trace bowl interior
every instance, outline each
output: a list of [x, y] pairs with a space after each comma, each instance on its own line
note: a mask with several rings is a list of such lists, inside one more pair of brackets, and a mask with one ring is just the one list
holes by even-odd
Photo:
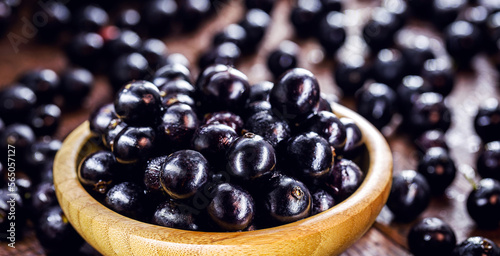
[[105, 207], [88, 194], [79, 182], [76, 169], [85, 156], [99, 149], [98, 145], [91, 140], [92, 136], [86, 121], [68, 136], [56, 158], [54, 165], [54, 182], [59, 202], [68, 219], [83, 238], [104, 255], [235, 255], [252, 255], [333, 255], [338, 254], [346, 249], [367, 231], [384, 205], [389, 193], [392, 174], [392, 157], [388, 146], [382, 135], [370, 124], [356, 113], [340, 105], [333, 104], [332, 108], [337, 115], [349, 117], [355, 121], [362, 131], [366, 149], [356, 161], [365, 173], [365, 178], [359, 189], [352, 195], [341, 203], [324, 212], [299, 221], [271, 228], [242, 232], [203, 232], [174, 229], [140, 222], [121, 215]]

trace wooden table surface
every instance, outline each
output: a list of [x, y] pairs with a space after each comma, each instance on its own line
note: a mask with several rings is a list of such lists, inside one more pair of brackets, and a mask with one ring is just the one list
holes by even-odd
[[[454, 89], [447, 99], [452, 109], [453, 123], [446, 136], [452, 155], [458, 168], [463, 169], [474, 167], [474, 162], [481, 142], [473, 132], [472, 119], [479, 103], [487, 97], [499, 97], [497, 85], [498, 75], [484, 55], [474, 59], [473, 71], [458, 73], [457, 82]], [[251, 83], [272, 79], [265, 65], [266, 55], [284, 39], [292, 39], [301, 46], [299, 66], [312, 70], [318, 78], [323, 92], [338, 95], [346, 106], [353, 107], [353, 99], [342, 98], [332, 78], [333, 62], [328, 58], [324, 58], [320, 47], [314, 39], [301, 40], [294, 37], [292, 28], [288, 21], [291, 2], [285, 0], [278, 3], [272, 15], [273, 22], [267, 33], [263, 43], [256, 55], [243, 58], [237, 67], [248, 75]], [[27, 45], [21, 45], [17, 54], [6, 37], [0, 40], [0, 87], [6, 86], [14, 81], [21, 72], [34, 68], [49, 68], [59, 71], [70, 65], [60, 47], [38, 44], [33, 38]], [[486, 231], [477, 229], [465, 210], [465, 201], [471, 188], [463, 176], [458, 174], [453, 184], [442, 197], [433, 198], [430, 206], [420, 217], [434, 216], [442, 218], [454, 228], [459, 242], [472, 235], [483, 235], [500, 244], [500, 229]], [[355, 244], [342, 255], [409, 255], [406, 246], [406, 235], [411, 224], [403, 224], [393, 223], [391, 213], [385, 207], [373, 227]], [[164, 39], [170, 53], [180, 52], [191, 60], [194, 66], [198, 55], [209, 47], [213, 35], [227, 24], [237, 22], [244, 12], [241, 1], [234, 1], [217, 10], [217, 14], [204, 25], [193, 33], [176, 35]], [[97, 77], [96, 86], [82, 108], [76, 111], [64, 111], [62, 124], [55, 137], [62, 139], [73, 129], [86, 119], [90, 111], [100, 104], [111, 101], [113, 96], [105, 77]], [[395, 173], [407, 169], [415, 169], [419, 158], [412, 143], [403, 131], [386, 129], [385, 134], [393, 152]], [[348, 31], [349, 39], [342, 52], [356, 51], [359, 41], [359, 28], [369, 16], [371, 9], [381, 3], [377, 1], [345, 1], [347, 8]], [[16, 243], [16, 249], [9, 249], [5, 243], [0, 243], [0, 255], [45, 255], [31, 229], [25, 239]], [[418, 34], [425, 34], [433, 38], [439, 48], [439, 35], [425, 23], [412, 22], [408, 31]], [[17, 24], [12, 31], [21, 33], [21, 24]], [[29, 17], [28, 12], [22, 12], [20, 17]], [[193, 69], [193, 73], [197, 74], [199, 70]]]

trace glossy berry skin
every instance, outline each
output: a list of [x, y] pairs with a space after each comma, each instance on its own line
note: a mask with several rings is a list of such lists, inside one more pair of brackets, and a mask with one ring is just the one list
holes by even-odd
[[321, 18], [322, 10], [322, 4], [320, 0], [298, 0], [296, 6], [292, 9], [290, 17], [291, 22], [295, 30], [295, 33], [300, 37], [306, 37], [311, 35], [316, 29], [318, 23]]
[[109, 79], [114, 91], [117, 91], [129, 82], [137, 80], [142, 80], [147, 76], [148, 72], [149, 65], [146, 59], [141, 54], [137, 53], [129, 53], [131, 54], [126, 54], [119, 57], [111, 64], [111, 69], [109, 75]]
[[45, 163], [52, 160], [62, 145], [62, 143], [60, 140], [52, 139], [48, 139], [44, 138], [35, 142], [28, 148], [24, 159], [27, 166], [30, 166], [27, 170], [30, 174], [30, 176], [35, 178]]
[[53, 206], [53, 207], [46, 209], [37, 221], [36, 230], [36, 235], [40, 243], [45, 250], [46, 251], [52, 253], [73, 253], [82, 245], [84, 241], [71, 225], [59, 206]]
[[268, 215], [274, 222], [283, 224], [293, 222], [309, 216], [312, 208], [312, 197], [307, 187], [300, 181], [287, 176], [279, 176], [272, 179], [264, 198], [264, 205]]
[[57, 206], [59, 204], [57, 200], [54, 184], [50, 182], [43, 182], [36, 186], [32, 193], [31, 202], [30, 213], [33, 220], [36, 220], [44, 211], [46, 209], [53, 206]]
[[108, 191], [116, 180], [117, 172], [117, 167], [118, 167], [116, 159], [112, 153], [108, 151], [101, 150], [91, 154], [84, 159], [79, 166], [78, 171], [78, 177], [80, 182], [86, 187], [90, 189], [99, 193], [104, 194]]
[[241, 49], [245, 52], [249, 52], [249, 53], [257, 51], [257, 47], [264, 37], [266, 31], [270, 25], [271, 19], [269, 15], [264, 11], [260, 9], [251, 9], [247, 11], [245, 16], [239, 23], [246, 32], [246, 44], [244, 49]]
[[217, 72], [211, 75], [206, 83], [201, 84], [202, 101], [207, 105], [216, 110], [235, 110], [243, 109], [247, 99], [249, 86], [248, 79], [243, 73], [236, 69], [232, 68], [229, 68], [225, 71]]
[[167, 47], [160, 39], [151, 38], [142, 42], [142, 44], [137, 52], [141, 53], [145, 57], [148, 62], [150, 67], [155, 70], [163, 66], [168, 51]]
[[50, 103], [58, 91], [60, 87], [60, 81], [59, 77], [53, 70], [49, 69], [41, 69], [39, 70], [35, 70], [29, 71], [21, 75], [22, 76], [18, 79], [19, 83], [26, 85], [28, 88], [32, 89], [36, 96], [39, 103]]
[[280, 81], [275, 85], [271, 91], [270, 100], [272, 107], [284, 118], [288, 120], [296, 120], [303, 117], [307, 114], [310, 113], [319, 101], [320, 95], [320, 91], [318, 82], [315, 76], [310, 71], [300, 68], [296, 68], [286, 72], [280, 79]]
[[168, 108], [163, 115], [161, 123], [158, 128], [158, 134], [163, 142], [166, 143], [165, 147], [173, 147], [177, 148], [188, 147], [192, 136], [198, 127], [199, 125], [199, 121], [195, 112], [190, 106], [182, 103], [178, 103], [173, 105]]
[[227, 71], [230, 67], [226, 65], [220, 64], [212, 64], [203, 69], [198, 76], [195, 83], [195, 87], [199, 90], [206, 86], [212, 76], [217, 73]]
[[104, 201], [104, 205], [116, 212], [131, 218], [138, 219], [142, 219], [143, 206], [144, 200], [143, 192], [143, 188], [136, 184], [131, 182], [124, 182], [116, 185], [111, 188], [107, 193]]
[[160, 90], [161, 95], [184, 94], [189, 96], [194, 97], [196, 93], [196, 90], [194, 86], [189, 82], [185, 80], [181, 79], [174, 79], [176, 80], [168, 81], [159, 88]]
[[433, 147], [440, 147], [444, 149], [448, 150], [449, 148], [446, 141], [445, 135], [442, 131], [438, 130], [428, 130], [419, 136], [415, 141], [415, 143], [418, 149], [423, 153], [424, 153], [428, 150]]
[[484, 149], [480, 152], [476, 162], [477, 171], [482, 178], [493, 178], [500, 182], [500, 141], [494, 141], [487, 143], [484, 147]]
[[407, 237], [409, 249], [415, 256], [434, 255], [450, 255], [455, 247], [456, 243], [456, 237], [451, 227], [439, 218], [426, 218], [413, 225]]
[[150, 192], [155, 193], [157, 194], [162, 192], [161, 181], [160, 183], [160, 178], [162, 167], [166, 160], [168, 156], [166, 154], [162, 156], [152, 158], [147, 161], [146, 166], [144, 173], [144, 185], [147, 191]]
[[244, 116], [246, 117], [250, 117], [260, 112], [266, 112], [271, 113], [272, 111], [272, 107], [269, 101], [253, 101], [255, 102], [251, 102], [247, 103], [245, 110]]
[[263, 81], [258, 83], [251, 86], [250, 85], [249, 91], [248, 102], [263, 101], [269, 101], [271, 91], [274, 86], [274, 83], [267, 81]]
[[15, 123], [6, 127], [5, 131], [0, 135], [0, 147], [2, 148], [2, 152], [5, 152], [5, 156], [3, 156], [4, 163], [6, 163], [8, 145], [12, 145], [15, 149], [17, 155], [21, 156], [26, 153], [31, 146], [36, 140], [35, 134], [32, 129], [28, 126], [24, 124]]
[[61, 93], [65, 100], [64, 102], [66, 106], [74, 108], [80, 107], [86, 98], [90, 93], [94, 86], [94, 76], [88, 70], [81, 68], [73, 68], [65, 71], [61, 76], [61, 81], [60, 85]]
[[422, 133], [428, 130], [438, 129], [444, 132], [447, 131], [451, 124], [451, 113], [449, 109], [445, 103], [442, 95], [437, 93], [429, 92], [419, 95], [416, 100], [414, 104], [409, 113], [409, 119], [410, 129], [417, 135]]
[[446, 0], [434, 0], [433, 5], [432, 13], [433, 15], [432, 19], [433, 25], [437, 27], [438, 29], [442, 29], [454, 21], [455, 21], [458, 16], [460, 11], [463, 10], [467, 3], [467, 0], [456, 0], [452, 1]]
[[179, 104], [184, 104], [190, 106], [194, 111], [196, 108], [196, 101], [191, 96], [181, 93], [171, 93], [162, 98], [162, 105], [164, 109], [167, 109], [174, 105]]
[[105, 68], [104, 67], [95, 63], [96, 61], [101, 59], [102, 54], [104, 47], [104, 40], [101, 35], [93, 32], [84, 32], [78, 34], [73, 37], [66, 48], [66, 54], [71, 61], [73, 63], [88, 69], [92, 71], [97, 71]]
[[198, 225], [196, 225], [194, 217], [192, 213], [187, 211], [180, 205], [172, 200], [168, 200], [158, 205], [153, 215], [151, 222], [154, 224], [172, 228], [188, 230], [198, 230]]
[[460, 65], [464, 65], [468, 64], [474, 55], [478, 52], [482, 45], [481, 38], [481, 34], [479, 28], [472, 24], [466, 21], [455, 21], [448, 26], [445, 31], [445, 42], [446, 48], [448, 52], [455, 60]]
[[107, 129], [111, 121], [112, 120], [118, 118], [116, 115], [113, 102], [100, 107], [95, 109], [91, 114], [89, 118], [89, 126], [90, 130], [94, 135], [98, 136], [102, 136]]
[[263, 111], [255, 114], [250, 117], [245, 124], [245, 130], [260, 135], [270, 143], [273, 147], [277, 147], [279, 143], [288, 139], [291, 135], [291, 131], [289, 126], [286, 121], [269, 112]]
[[175, 199], [182, 199], [191, 197], [207, 182], [209, 169], [210, 168], [207, 159], [200, 153], [193, 150], [182, 150], [173, 153], [166, 159], [161, 169], [160, 179], [163, 190], [170, 196]]
[[200, 69], [204, 69], [211, 65], [217, 64], [221, 64], [229, 66], [235, 66], [241, 56], [242, 51], [235, 43], [231, 42], [224, 42], [211, 48], [200, 56], [198, 60], [198, 65]]
[[267, 62], [267, 66], [275, 78], [279, 78], [282, 74], [289, 70], [297, 67], [298, 57], [300, 50], [298, 45], [291, 41], [285, 40], [279, 44], [278, 48], [272, 51], [268, 56]]
[[470, 193], [467, 200], [467, 210], [470, 216], [480, 228], [484, 228], [489, 229], [495, 228], [499, 225], [500, 219], [500, 202], [498, 199], [500, 196], [500, 182], [493, 179], [487, 178], [480, 181], [477, 188]]
[[111, 150], [119, 163], [134, 163], [138, 161], [143, 160], [151, 153], [153, 149], [155, 144], [156, 133], [153, 128], [147, 127], [132, 127], [130, 126], [123, 129], [115, 138], [111, 146]]
[[97, 32], [103, 27], [109, 23], [109, 17], [106, 11], [99, 7], [95, 5], [87, 5], [80, 8], [73, 19], [74, 27], [77, 31], [93, 32]]
[[214, 123], [201, 126], [195, 133], [192, 139], [192, 143], [193, 149], [200, 152], [207, 157], [210, 158], [216, 157], [217, 158], [223, 156], [233, 141], [237, 139], [238, 137], [237, 133], [230, 127], [226, 125], [222, 124], [218, 124]]
[[327, 210], [335, 205], [335, 200], [332, 195], [331, 195], [327, 192], [325, 190], [319, 189], [313, 193], [312, 194], [312, 208], [311, 215], [315, 215], [321, 212], [323, 212]]
[[216, 46], [221, 44], [225, 42], [231, 42], [233, 43], [241, 49], [243, 50], [246, 45], [247, 41], [247, 36], [246, 31], [243, 27], [238, 24], [230, 24], [227, 26], [221, 31], [215, 34], [213, 38], [213, 45]]
[[336, 161], [329, 172], [327, 174], [326, 181], [326, 185], [329, 189], [334, 197], [338, 202], [343, 201], [356, 191], [363, 181], [364, 175], [358, 165], [352, 161], [344, 158]]
[[172, 53], [168, 55], [165, 61], [166, 66], [167, 65], [172, 64], [180, 64], [190, 69], [191, 65], [189, 60], [183, 54], [179, 53]]
[[406, 64], [406, 61], [400, 51], [396, 49], [387, 49], [387, 48], [379, 51], [374, 61], [372, 68], [372, 74], [377, 82], [384, 83], [394, 88], [401, 80], [405, 74], [406, 70], [405, 68]]
[[351, 118], [343, 117], [339, 119], [345, 128], [346, 140], [344, 147], [342, 151], [342, 155], [349, 159], [351, 159], [359, 155], [364, 146], [363, 135], [361, 131], [355, 122]]
[[400, 84], [396, 87], [397, 99], [398, 111], [403, 114], [403, 118], [407, 114], [408, 114], [419, 95], [423, 93], [432, 91], [432, 86], [425, 80], [421, 76], [411, 75], [409, 76], [404, 76]]
[[500, 106], [498, 101], [494, 98], [489, 98], [482, 102], [475, 116], [474, 121], [474, 127], [475, 131], [484, 143], [485, 142], [500, 140], [500, 133], [498, 132], [500, 129]]
[[490, 239], [478, 236], [470, 237], [461, 243], [456, 246], [453, 252], [453, 256], [500, 256], [500, 249], [497, 244]]
[[28, 122], [37, 136], [53, 135], [58, 129], [61, 117], [61, 111], [59, 107], [53, 104], [48, 104], [44, 105], [41, 105], [32, 111], [28, 118]]
[[403, 170], [401, 173], [394, 175], [390, 194], [386, 204], [393, 214], [396, 220], [404, 222], [410, 222], [419, 216], [429, 205], [431, 196], [431, 192], [429, 184], [423, 175], [413, 170]]
[[331, 56], [344, 44], [346, 37], [346, 32], [344, 26], [344, 14], [334, 11], [327, 14], [320, 22], [318, 34], [317, 36], [321, 45], [328, 55]]
[[426, 151], [424, 155], [420, 160], [418, 166], [418, 172], [422, 174], [427, 180], [429, 184], [432, 194], [437, 195], [444, 193], [445, 189], [452, 183], [456, 175], [456, 169], [455, 164], [453, 160], [446, 149], [438, 147], [432, 147]]
[[360, 114], [373, 124], [376, 128], [381, 129], [385, 126], [390, 122], [395, 111], [396, 99], [396, 93], [390, 87], [385, 84], [379, 83], [373, 83], [362, 89], [356, 94], [357, 102], [357, 110], [359, 114]]
[[180, 6], [179, 11], [179, 15], [182, 21], [183, 27], [186, 30], [191, 31], [195, 29], [202, 23], [204, 19], [208, 18], [212, 9], [212, 5], [210, 0], [185, 0]]
[[447, 96], [451, 92], [454, 87], [455, 81], [455, 73], [453, 69], [451, 64], [447, 60], [441, 59], [428, 59], [424, 64], [421, 74], [422, 78], [429, 82], [432, 88], [432, 91], [442, 94], [443, 96]]
[[126, 85], [119, 91], [115, 100], [114, 105], [117, 116], [128, 124], [140, 126], [151, 125], [158, 123], [162, 112], [161, 97], [158, 88], [153, 84], [147, 81], [135, 81]]
[[377, 8], [373, 10], [371, 19], [367, 22], [363, 28], [363, 37], [366, 42], [372, 51], [376, 52], [381, 49], [388, 47], [393, 43], [393, 37], [396, 32], [398, 28], [397, 17], [392, 13], [383, 8]]
[[327, 140], [331, 146], [335, 149], [336, 154], [341, 154], [344, 147], [346, 143], [346, 130], [343, 124], [337, 116], [331, 112], [327, 111], [321, 111], [317, 113], [312, 115], [311, 115], [301, 124], [301, 128], [304, 132], [309, 131], [315, 132]]
[[120, 132], [129, 126], [124, 122], [118, 118], [111, 120], [101, 136], [102, 142], [104, 146], [108, 149], [111, 149], [113, 144], [114, 144], [114, 140]]
[[227, 151], [227, 169], [228, 173], [238, 179], [247, 181], [248, 180], [252, 181], [271, 174], [275, 168], [276, 162], [276, 157], [275, 150], [270, 143], [260, 136], [252, 133], [245, 133], [244, 135], [233, 142]]
[[363, 56], [354, 54], [346, 58], [341, 60], [336, 66], [334, 70], [334, 78], [337, 85], [342, 91], [346, 96], [353, 96], [356, 91], [361, 88], [367, 79], [369, 74], [370, 68], [368, 64], [365, 60]]
[[37, 97], [33, 90], [23, 85], [18, 84], [7, 88], [3, 90], [0, 96], [0, 113], [1, 117], [6, 124], [12, 123], [18, 121], [23, 121], [22, 119], [26, 117], [35, 106], [37, 102]]
[[255, 209], [254, 201], [251, 195], [246, 191], [228, 183], [218, 184], [213, 193], [213, 197], [207, 208], [207, 212], [211, 219], [224, 231], [236, 231], [244, 229], [250, 225], [254, 217], [255, 212], [254, 207]]
[[143, 13], [145, 25], [146, 25], [151, 36], [158, 37], [164, 36], [170, 32], [175, 18], [179, 10], [178, 6], [175, 0], [154, 0], [147, 3], [144, 7]]
[[244, 125], [243, 119], [240, 116], [228, 111], [221, 111], [219, 112], [215, 112], [206, 114], [203, 121], [203, 124], [212, 124], [217, 123], [226, 125], [234, 129], [239, 135]]
[[158, 69], [155, 73], [153, 77], [152, 82], [158, 87], [162, 87], [168, 83], [169, 82], [177, 80], [183, 80], [189, 82], [191, 81], [191, 74], [189, 70], [186, 66], [183, 65], [178, 63], [173, 63], [175, 64], [168, 64]]

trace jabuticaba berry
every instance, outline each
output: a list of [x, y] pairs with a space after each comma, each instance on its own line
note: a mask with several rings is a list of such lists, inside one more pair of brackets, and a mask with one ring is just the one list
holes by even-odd
[[18, 80], [21, 84], [25, 85], [29, 88], [33, 90], [36, 95], [37, 101], [39, 103], [51, 103], [55, 96], [60, 90], [60, 79], [56, 72], [50, 69], [34, 69], [36, 70], [31, 70], [21, 75]]
[[149, 127], [134, 127], [130, 126], [125, 128], [117, 134], [111, 146], [111, 150], [115, 156], [118, 162], [124, 164], [128, 164], [135, 163], [139, 161], [145, 160], [153, 150], [155, 145], [156, 132], [153, 128]]
[[243, 110], [248, 96], [249, 85], [247, 76], [237, 69], [229, 67], [227, 70], [215, 72], [209, 76], [205, 83], [200, 84], [201, 92], [202, 96], [201, 97], [205, 106], [212, 108], [215, 110]]
[[481, 255], [481, 256], [485, 255], [490, 256], [500, 256], [500, 249], [498, 245], [490, 239], [479, 236], [473, 236], [475, 237], [470, 237], [465, 240], [456, 246], [453, 252], [453, 256], [477, 256]]
[[113, 61], [110, 66], [111, 70], [109, 72], [109, 80], [112, 87], [114, 91], [120, 90], [123, 86], [131, 81], [145, 79], [148, 74], [149, 70], [149, 64], [142, 54], [135, 52], [131, 53], [122, 55]]
[[165, 96], [175, 94], [184, 94], [193, 97], [196, 95], [196, 90], [194, 86], [189, 82], [185, 80], [181, 79], [176, 79], [174, 80], [170, 80], [166, 82], [161, 86], [159, 87], [161, 95], [165, 94]]
[[354, 193], [359, 187], [363, 181], [364, 175], [360, 168], [357, 164], [350, 160], [343, 158], [335, 162], [329, 172], [328, 172], [325, 180], [327, 188], [330, 190], [332, 194], [339, 202], [344, 200]]
[[317, 133], [328, 141], [330, 145], [335, 149], [335, 153], [340, 155], [342, 152], [346, 143], [346, 130], [343, 124], [337, 116], [331, 112], [327, 111], [321, 111], [308, 117], [301, 126], [301, 130], [304, 132], [308, 131], [312, 131]]
[[318, 37], [319, 41], [323, 48], [329, 56], [333, 56], [337, 51], [344, 43], [346, 38], [346, 31], [344, 27], [344, 14], [334, 11], [329, 13], [321, 20], [319, 29], [317, 37]]
[[65, 106], [72, 108], [77, 108], [81, 106], [86, 98], [90, 93], [94, 86], [94, 77], [91, 72], [86, 69], [82, 68], [73, 68], [65, 71], [61, 76], [61, 80], [60, 85], [61, 93], [64, 98], [64, 102]]
[[44, 105], [41, 105], [34, 109], [28, 117], [26, 122], [30, 125], [34, 132], [38, 137], [43, 136], [49, 135], [50, 136], [55, 134], [59, 126], [60, 121], [61, 117], [61, 109], [57, 106], [53, 104], [48, 104]]
[[343, 117], [339, 119], [344, 126], [345, 130], [346, 138], [344, 147], [342, 151], [342, 155], [347, 158], [350, 159], [360, 155], [364, 145], [363, 135], [360, 129], [356, 123], [351, 118]]
[[274, 222], [282, 224], [293, 222], [309, 216], [311, 212], [312, 202], [312, 197], [307, 187], [302, 182], [291, 177], [281, 175], [272, 179], [263, 199], [259, 197], [259, 199], [263, 200], [267, 214]]
[[93, 135], [98, 136], [102, 136], [107, 129], [111, 121], [111, 120], [119, 118], [116, 115], [113, 103], [109, 103], [97, 108], [90, 114], [89, 119], [89, 128]]
[[428, 81], [419, 76], [414, 75], [404, 76], [400, 84], [396, 87], [398, 111], [403, 115], [403, 119], [407, 115], [415, 102], [419, 95], [423, 93], [432, 91], [432, 87]]
[[474, 121], [474, 127], [475, 131], [484, 143], [485, 142], [500, 140], [500, 133], [497, 131], [500, 131], [500, 106], [498, 100], [494, 98], [489, 98], [482, 102], [475, 116]]
[[226, 125], [232, 128], [238, 133], [239, 135], [244, 125], [244, 122], [242, 118], [234, 113], [227, 111], [222, 111], [218, 112], [215, 112], [206, 114], [203, 121], [203, 124], [210, 124], [217, 123]]
[[114, 144], [114, 140], [119, 133], [124, 129], [129, 126], [119, 118], [115, 118], [110, 121], [108, 125], [104, 130], [101, 136], [101, 139], [103, 144], [107, 149], [111, 149], [113, 144]]
[[136, 219], [143, 219], [143, 212], [144, 210], [143, 205], [145, 201], [144, 198], [144, 189], [140, 186], [134, 183], [130, 182], [123, 182], [116, 185], [109, 189], [107, 193], [104, 201], [104, 205], [116, 212], [123, 215]]
[[383, 48], [388, 47], [393, 43], [393, 38], [399, 26], [397, 18], [394, 14], [383, 8], [377, 8], [372, 11], [372, 15], [370, 20], [366, 23], [362, 30], [364, 39], [372, 51], [376, 52]]
[[322, 4], [320, 0], [298, 0], [297, 5], [293, 7], [290, 16], [290, 20], [295, 30], [295, 33], [300, 37], [305, 37], [313, 35], [317, 30], [317, 26], [322, 16]]
[[152, 79], [152, 82], [159, 88], [165, 85], [169, 82], [180, 79], [183, 80], [187, 81], [188, 83], [191, 82], [191, 73], [189, 69], [185, 66], [181, 64], [177, 63], [173, 64], [168, 64], [164, 66], [159, 68], [155, 73]]
[[325, 211], [334, 206], [336, 202], [332, 195], [330, 194], [326, 191], [322, 189], [318, 189], [318, 190], [312, 193], [312, 210], [311, 215], [314, 215]]
[[415, 141], [415, 143], [418, 149], [423, 153], [424, 153], [429, 149], [433, 147], [440, 147], [445, 149], [448, 150], [449, 148], [446, 141], [444, 132], [440, 130], [428, 130], [419, 136]]
[[309, 132], [303, 133], [291, 138], [287, 144], [286, 154], [289, 162], [289, 168], [294, 173], [290, 173], [290, 175], [297, 175], [305, 180], [322, 179], [326, 177], [330, 170], [334, 161], [332, 149], [327, 140], [315, 132], [311, 131]]
[[442, 95], [434, 92], [427, 92], [419, 95], [416, 99], [408, 115], [409, 130], [417, 136], [426, 131], [434, 129], [438, 129], [444, 132], [446, 132], [451, 125], [451, 113]]
[[167, 200], [159, 205], [153, 215], [151, 222], [154, 224], [163, 226], [173, 228], [188, 230], [199, 230], [198, 226], [195, 222], [195, 219], [193, 213], [188, 211], [189, 208], [171, 200]]
[[374, 78], [377, 82], [386, 84], [393, 88], [398, 84], [407, 72], [406, 67], [406, 60], [403, 55], [398, 49], [392, 48], [386, 48], [379, 51], [375, 58], [374, 62], [372, 66], [372, 74]]
[[155, 38], [151, 38], [142, 42], [142, 44], [139, 49], [138, 52], [142, 54], [147, 60], [150, 67], [155, 70], [161, 67], [165, 64], [166, 55], [168, 50], [166, 45], [160, 40]]
[[275, 78], [279, 78], [282, 74], [289, 70], [297, 67], [298, 60], [298, 56], [300, 52], [300, 47], [295, 43], [291, 41], [285, 40], [279, 44], [278, 48], [272, 51], [269, 55], [267, 59], [267, 66]]
[[405, 222], [410, 222], [419, 216], [429, 205], [431, 196], [431, 191], [428, 183], [425, 177], [421, 174], [413, 170], [405, 170], [400, 173], [393, 176], [393, 181], [389, 197], [386, 205], [394, 215], [394, 220]]
[[244, 135], [236, 140], [227, 151], [227, 170], [229, 174], [241, 180], [255, 180], [265, 176], [269, 176], [274, 170], [276, 163], [276, 156], [275, 151], [271, 144], [266, 141], [263, 137], [252, 133], [245, 133]]
[[208, 214], [213, 221], [224, 231], [234, 231], [243, 230], [251, 224], [255, 214], [255, 207], [253, 197], [246, 191], [228, 183], [223, 183], [218, 185], [213, 193], [213, 197], [208, 206], [207, 209]]
[[411, 228], [407, 238], [410, 251], [416, 256], [435, 255], [451, 255], [456, 245], [456, 237], [452, 228], [445, 222], [438, 218], [425, 218], [420, 221]]
[[372, 83], [367, 86], [362, 88], [356, 93], [357, 103], [357, 109], [358, 113], [372, 123], [376, 128], [381, 129], [385, 126], [389, 124], [395, 112], [396, 100], [397, 96], [393, 89], [388, 86], [388, 85], [380, 83]]
[[334, 71], [334, 78], [337, 85], [342, 91], [346, 96], [353, 96], [356, 91], [361, 88], [366, 81], [368, 77], [370, 69], [371, 68], [368, 63], [362, 55], [353, 55], [349, 55], [349, 56], [338, 61]]
[[245, 130], [260, 135], [270, 142], [273, 147], [277, 147], [282, 141], [286, 141], [289, 137], [290, 138], [292, 133], [288, 124], [286, 121], [271, 113], [267, 111], [262, 111], [253, 115], [249, 118], [245, 124]]
[[161, 185], [164, 191], [170, 196], [175, 199], [184, 199], [192, 196], [201, 189], [203, 185], [207, 182], [210, 169], [207, 159], [199, 152], [192, 150], [182, 150], [175, 152], [168, 156], [161, 168], [160, 179]]
[[83, 243], [84, 241], [82, 238], [71, 225], [67, 218], [59, 206], [53, 206], [44, 211], [36, 222], [36, 235], [41, 245], [47, 253], [74, 254]]
[[78, 177], [80, 182], [86, 187], [94, 191], [99, 193], [104, 194], [114, 185], [113, 182], [116, 182], [116, 176], [120, 174], [117, 173], [117, 163], [116, 159], [112, 153], [108, 151], [101, 150], [91, 154], [86, 157], [80, 164], [78, 170]]
[[209, 158], [222, 159], [227, 149], [238, 137], [238, 135], [233, 128], [226, 125], [217, 123], [200, 126], [199, 128], [194, 134], [192, 140], [192, 146], [194, 150], [201, 152], [205, 156]]
[[493, 179], [487, 178], [481, 180], [476, 188], [469, 194], [466, 205], [468, 214], [480, 228], [485, 229], [490, 229], [498, 227], [500, 223], [500, 202], [498, 199], [500, 196], [500, 182]]
[[25, 86], [20, 84], [16, 84], [4, 89], [0, 95], [0, 114], [3, 120], [7, 124], [16, 122], [25, 121], [23, 119], [30, 113], [37, 103], [37, 97], [33, 90]]
[[153, 125], [157, 124], [161, 117], [161, 114], [163, 110], [161, 103], [161, 97], [158, 88], [153, 84], [147, 81], [134, 81], [122, 87], [118, 93], [114, 103], [115, 111], [118, 117], [130, 125], [139, 125], [137, 126]]
[[235, 66], [240, 58], [242, 52], [240, 48], [236, 44], [232, 42], [225, 42], [211, 48], [200, 56], [198, 60], [198, 65], [200, 69], [204, 69], [211, 65], [216, 64], [220, 64], [230, 66]]
[[432, 193], [436, 195], [442, 194], [446, 189], [452, 183], [455, 178], [456, 174], [456, 170], [455, 163], [446, 149], [438, 147], [433, 147], [428, 149], [420, 160], [418, 164], [418, 172], [424, 176], [428, 182]]
[[183, 148], [189, 147], [192, 137], [199, 125], [199, 121], [197, 117], [196, 112], [188, 105], [180, 103], [172, 105], [168, 108], [163, 115], [161, 123], [158, 128], [158, 133], [159, 139], [163, 141], [166, 145], [162, 145], [162, 149], [166, 147]]
[[288, 71], [284, 74], [271, 90], [270, 101], [273, 108], [284, 118], [288, 120], [296, 120], [303, 117], [307, 114], [311, 112], [318, 102], [320, 97], [320, 91], [319, 84], [315, 76], [310, 71], [300, 68], [296, 68]]
[[477, 158], [476, 163], [477, 171], [482, 178], [493, 178], [500, 182], [500, 141], [494, 141], [487, 143], [484, 147], [480, 152]]

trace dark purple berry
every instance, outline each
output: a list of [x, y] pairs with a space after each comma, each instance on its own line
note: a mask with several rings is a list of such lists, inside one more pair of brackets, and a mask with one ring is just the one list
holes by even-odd
[[99, 193], [104, 194], [108, 191], [116, 180], [117, 176], [117, 163], [116, 159], [112, 153], [108, 151], [101, 150], [91, 154], [84, 159], [79, 166], [78, 171], [78, 177], [80, 182], [86, 187], [94, 191]]
[[146, 81], [134, 81], [124, 86], [118, 93], [115, 100], [114, 105], [117, 116], [128, 124], [131, 125], [154, 125], [160, 121], [162, 109], [160, 92], [154, 84]]
[[455, 178], [456, 174], [456, 169], [455, 164], [453, 160], [446, 149], [438, 147], [432, 147], [427, 150], [424, 155], [420, 160], [418, 166], [418, 172], [422, 174], [427, 180], [429, 184], [432, 193], [436, 195], [442, 194], [448, 186], [452, 183]]
[[454, 232], [450, 226], [439, 218], [425, 218], [412, 226], [407, 238], [410, 252], [417, 256], [444, 255], [450, 255], [455, 247], [456, 243], [456, 238]]

